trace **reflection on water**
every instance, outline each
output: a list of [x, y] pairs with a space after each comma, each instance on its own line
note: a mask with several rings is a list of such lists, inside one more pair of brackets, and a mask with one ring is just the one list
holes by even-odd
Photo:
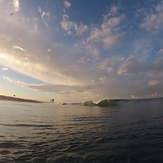
[[61, 162], [163, 162], [163, 155], [162, 157], [163, 150], [162, 140], [163, 134], [163, 102], [158, 100], [153, 101], [139, 101], [122, 103], [114, 107], [106, 108], [75, 106], [64, 106], [45, 104], [22, 103], [14, 102], [0, 101], [0, 162]]

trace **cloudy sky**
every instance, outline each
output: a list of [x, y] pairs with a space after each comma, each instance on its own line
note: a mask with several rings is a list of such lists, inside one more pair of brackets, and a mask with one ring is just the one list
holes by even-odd
[[18, 97], [29, 98], [47, 101], [54, 98], [56, 102], [76, 102], [90, 100], [98, 101], [105, 98], [138, 98], [163, 97], [163, 1], [161, 0], [102, 0], [70, 0], [66, 1], [62, 0], [0, 0], [0, 82], [0, 95], [15, 95]]

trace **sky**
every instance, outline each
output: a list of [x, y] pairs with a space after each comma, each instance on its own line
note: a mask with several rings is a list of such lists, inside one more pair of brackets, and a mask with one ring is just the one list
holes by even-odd
[[163, 0], [99, 0], [61, 0], [0, 0], [0, 94], [44, 101], [49, 101], [54, 98], [56, 102], [80, 102], [89, 100], [98, 101], [108, 98], [129, 99], [163, 97], [163, 15]]

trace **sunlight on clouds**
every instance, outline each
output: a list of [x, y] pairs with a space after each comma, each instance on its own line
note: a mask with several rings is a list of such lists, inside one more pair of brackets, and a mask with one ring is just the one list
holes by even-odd
[[27, 52], [26, 50], [19, 46], [13, 46], [13, 49], [17, 49], [22, 51]]
[[3, 66], [2, 71], [8, 71], [8, 68], [4, 68]]
[[13, 78], [11, 78], [6, 76], [2, 76], [4, 80], [8, 81], [8, 82], [16, 84], [22, 87], [26, 87], [28, 84], [24, 82], [19, 81]]
[[134, 95], [131, 95], [131, 98], [133, 99], [137, 99], [139, 98]]
[[49, 48], [48, 47], [47, 52], [51, 52], [51, 49]]
[[0, 63], [1, 65], [5, 65], [11, 68], [12, 69], [31, 77], [47, 82], [58, 84], [68, 84], [72, 85], [76, 84], [81, 83], [73, 78], [74, 77], [69, 76], [62, 72], [63, 67], [62, 65], [62, 70], [59, 66], [59, 63], [54, 65], [54, 62], [47, 63], [43, 60], [34, 60], [32, 56], [29, 55], [20, 57], [19, 55], [9, 55], [0, 53]]
[[19, 0], [13, 0], [13, 5], [16, 13], [17, 12], [20, 10], [19, 5]]
[[160, 81], [152, 80], [150, 81], [149, 81], [148, 85], [151, 86], [155, 85], [160, 84]]
[[[163, 3], [156, 3], [149, 8], [141, 8], [144, 14], [140, 14], [140, 8], [137, 9], [134, 5], [132, 6], [133, 12], [125, 1], [117, 1], [116, 5], [108, 1], [108, 6], [96, 6], [96, 2], [92, 3], [91, 7], [79, 9], [75, 7], [84, 7], [81, 5], [88, 5], [87, 1], [83, 2], [67, 1], [69, 0], [59, 1], [42, 1], [42, 3], [30, 1], [9, 0], [11, 1], [0, 0], [0, 21], [2, 22], [0, 25], [0, 65], [2, 65], [2, 71], [7, 71], [9, 67], [11, 71], [1, 73], [8, 74], [14, 70], [17, 74], [21, 74], [32, 77], [46, 83], [38, 84], [30, 84], [9, 77], [3, 76], [4, 80], [22, 87], [42, 92], [47, 92], [58, 95], [61, 99], [97, 99], [105, 97], [127, 97], [132, 98], [151, 95], [155, 92], [159, 93], [163, 79], [163, 52], [162, 45]], [[10, 17], [11, 12], [17, 12], [12, 15]], [[99, 13], [98, 9], [102, 9]], [[138, 4], [132, 1], [131, 3]]]
[[76, 100], [74, 101], [78, 100], [80, 101], [87, 100], [91, 100], [92, 97], [93, 99], [96, 95], [92, 92], [96, 86], [86, 85], [85, 86], [79, 85], [57, 85], [45, 83], [41, 84], [31, 84], [20, 81], [16, 79], [5, 76], [2, 76], [4, 80], [6, 80], [8, 82], [18, 85], [18, 86], [26, 88], [35, 90], [36, 91], [43, 92], [47, 92], [52, 93], [57, 95], [61, 95], [62, 98], [64, 102], [70, 98], [71, 101], [73, 97]]
[[[38, 35], [39, 33], [39, 28], [37, 22], [38, 21], [34, 19], [36, 18], [25, 18], [23, 14], [17, 14], [13, 16], [6, 15], [2, 16], [4, 17], [0, 16], [0, 21], [4, 23], [2, 23], [0, 24], [1, 32], [0, 30], [1, 38], [3, 35], [3, 38], [9, 41], [14, 41], [14, 44], [19, 41], [25, 40], [25, 39], [30, 37], [30, 35]], [[7, 12], [12, 12], [7, 8], [8, 9]], [[31, 37], [31, 38], [32, 39], [34, 36]]]

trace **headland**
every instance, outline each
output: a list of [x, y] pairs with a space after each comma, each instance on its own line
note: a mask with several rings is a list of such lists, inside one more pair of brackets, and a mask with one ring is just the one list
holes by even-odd
[[8, 96], [0, 95], [0, 100], [12, 101], [19, 102], [28, 102], [37, 103], [41, 103], [43, 102], [35, 100], [29, 99], [25, 99], [16, 97]]

